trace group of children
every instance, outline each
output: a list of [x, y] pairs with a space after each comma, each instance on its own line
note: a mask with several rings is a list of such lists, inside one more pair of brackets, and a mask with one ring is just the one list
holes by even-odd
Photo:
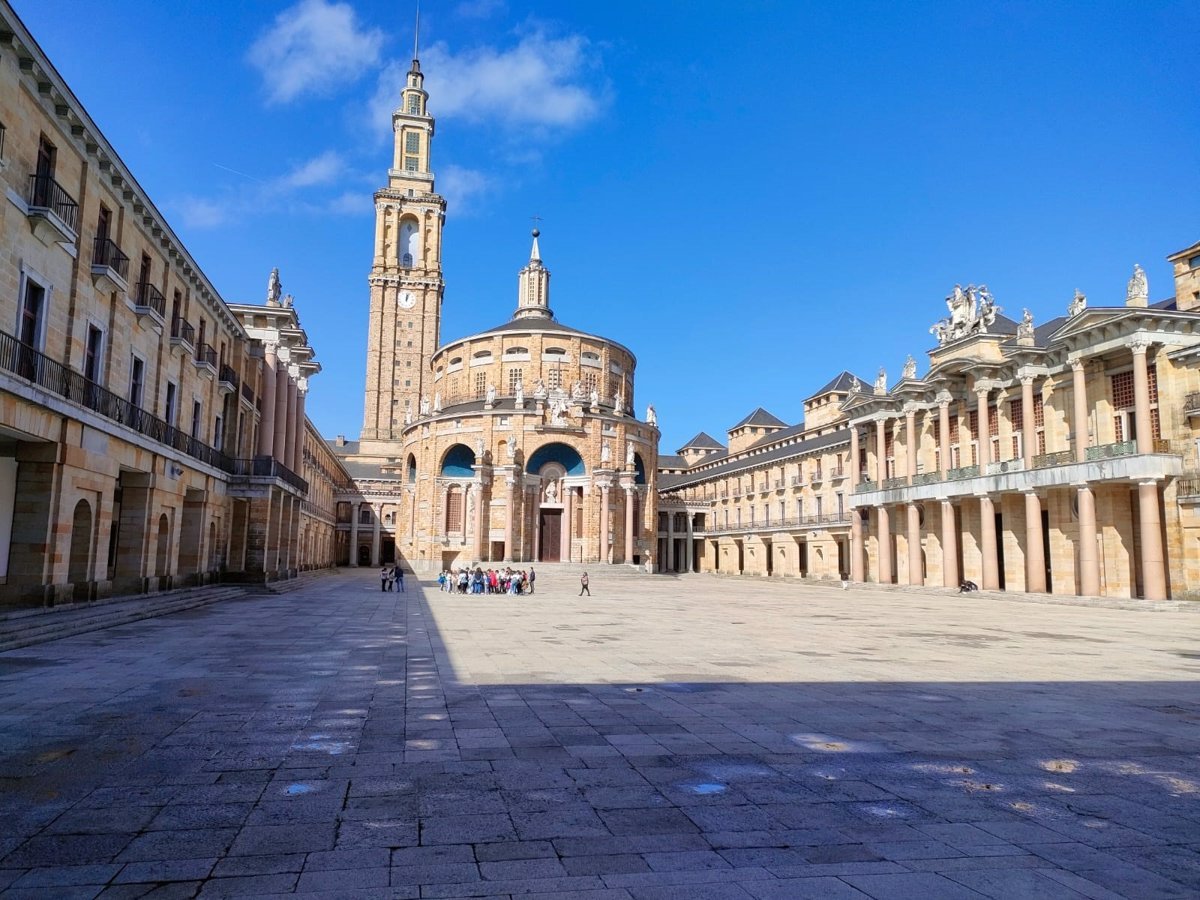
[[484, 570], [477, 566], [473, 571], [469, 569], [447, 570], [440, 573], [438, 577], [439, 589], [447, 592], [465, 594], [533, 594], [536, 577], [534, 570], [515, 570], [508, 566], [502, 570], [492, 569]]

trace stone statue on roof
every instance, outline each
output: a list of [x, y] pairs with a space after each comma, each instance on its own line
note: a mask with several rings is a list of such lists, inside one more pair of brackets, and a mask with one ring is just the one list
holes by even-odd
[[861, 391], [861, 382], [856, 378], [858, 377], [852, 375], [850, 383], [850, 393], [857, 393]]
[[439, 392], [435, 392], [433, 404], [433, 413], [440, 413], [442, 410], [442, 404], [441, 400], [440, 391]]
[[428, 416], [430, 412], [430, 402], [428, 396], [422, 396], [420, 403], [420, 414], [423, 416]]
[[874, 383], [874, 392], [877, 394], [883, 395], [887, 394], [887, 376], [885, 368], [881, 367]]
[[1068, 307], [1068, 316], [1072, 317], [1084, 311], [1087, 306], [1087, 297], [1078, 289], [1076, 289], [1073, 298]]
[[601, 450], [600, 459], [601, 465], [606, 465], [611, 462], [611, 448], [608, 440], [603, 440]]
[[524, 409], [524, 388], [523, 379], [519, 374], [515, 386], [515, 404], [518, 409]]
[[915, 359], [910, 353], [906, 359], [903, 369], [903, 379], [908, 380], [912, 380], [916, 378], [917, 370], [917, 364]]
[[626, 441], [626, 450], [625, 459], [626, 465], [632, 467], [635, 463], [635, 446], [633, 441]]
[[533, 396], [535, 400], [544, 400], [547, 396], [547, 391], [543, 379], [539, 377], [535, 382]]
[[929, 332], [937, 337], [940, 345], [974, 334], [984, 334], [995, 321], [1002, 308], [996, 305], [993, 297], [984, 284], [977, 287], [972, 283], [964, 290], [961, 285], [956, 284], [951, 294], [945, 299], [950, 315], [934, 324]]
[[655, 408], [653, 404], [649, 404], [646, 413], [646, 422], [652, 426], [657, 426], [657, 416]]
[[288, 293], [282, 299], [282, 306], [285, 308], [291, 308], [294, 302], [294, 298], [292, 294]]
[[1033, 341], [1035, 329], [1032, 313], [1026, 307], [1023, 311], [1022, 320], [1017, 329], [1017, 336], [1018, 340]]
[[486, 387], [485, 396], [485, 404], [490, 407], [490, 406], [494, 405], [496, 398], [496, 389], [495, 385], [489, 382]]
[[583, 385], [580, 380], [576, 380], [573, 384], [571, 390], [571, 398], [578, 401], [585, 399], [585, 393]]
[[1148, 281], [1145, 271], [1139, 264], [1135, 264], [1133, 272], [1127, 286], [1127, 305], [1145, 305], [1148, 301]]
[[280, 301], [281, 291], [282, 291], [278, 267], [274, 267], [271, 271], [268, 284], [267, 299], [267, 305], [272, 306], [278, 306]]

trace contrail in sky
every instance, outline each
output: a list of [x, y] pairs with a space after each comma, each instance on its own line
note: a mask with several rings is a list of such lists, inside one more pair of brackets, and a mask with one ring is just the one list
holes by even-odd
[[213, 165], [218, 168], [232, 173], [259, 183], [265, 183], [260, 179], [255, 177], [228, 167], [214, 162]]

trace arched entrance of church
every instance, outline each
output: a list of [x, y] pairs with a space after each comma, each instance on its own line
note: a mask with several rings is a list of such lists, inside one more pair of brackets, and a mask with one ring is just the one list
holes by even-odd
[[537, 504], [535, 516], [534, 555], [538, 562], [557, 562], [571, 559], [573, 543], [576, 537], [574, 508], [579, 499], [575, 482], [586, 477], [586, 468], [581, 456], [573, 447], [559, 441], [541, 446], [530, 455], [526, 464], [527, 473], [538, 477]]

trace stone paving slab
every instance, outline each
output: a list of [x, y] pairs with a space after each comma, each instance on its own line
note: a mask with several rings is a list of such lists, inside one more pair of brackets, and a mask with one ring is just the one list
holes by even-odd
[[0, 654], [0, 897], [551, 897], [611, 898], [1188, 897], [1200, 895], [1200, 623], [1191, 607], [1042, 601], [751, 580], [592, 574], [592, 598], [577, 598], [576, 573], [543, 567], [535, 597], [456, 596], [409, 582], [409, 594], [381, 593], [369, 573], [344, 571], [281, 596], [263, 595]]

